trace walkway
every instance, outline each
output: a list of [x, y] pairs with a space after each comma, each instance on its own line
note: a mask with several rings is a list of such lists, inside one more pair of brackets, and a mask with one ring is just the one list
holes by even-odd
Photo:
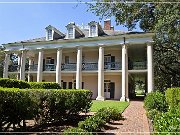
[[143, 135], [141, 134], [149, 135], [150, 133], [149, 129], [148, 120], [145, 113], [146, 113], [144, 108], [143, 107], [143, 102], [141, 101], [131, 101], [130, 104], [123, 113], [122, 115], [124, 116], [125, 120], [115, 121], [111, 124], [107, 125], [110, 126], [110, 130], [106, 130], [107, 133], [113, 133], [119, 135], [125, 135], [130, 134], [137, 135]]

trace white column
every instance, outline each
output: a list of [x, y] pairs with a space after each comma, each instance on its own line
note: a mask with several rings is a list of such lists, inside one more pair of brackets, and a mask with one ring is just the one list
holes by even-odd
[[57, 58], [56, 71], [56, 83], [60, 84], [61, 86], [61, 70], [62, 56], [62, 48], [58, 48], [57, 51]]
[[3, 72], [3, 78], [8, 78], [8, 68], [10, 59], [10, 55], [7, 53], [5, 55], [4, 65]]
[[21, 60], [21, 53], [19, 53], [18, 56], [18, 67], [17, 80], [21, 79], [20, 78], [20, 74], [19, 71], [20, 73]]
[[77, 63], [76, 76], [76, 89], [81, 89], [82, 87], [81, 88], [82, 84], [82, 49], [83, 48], [79, 47], [77, 49]]
[[129, 86], [128, 88], [129, 83], [127, 82], [129, 82], [129, 78], [128, 67], [128, 46], [126, 44], [126, 92], [125, 96], [126, 94], [125, 98], [126, 96], [126, 101], [129, 101]]
[[105, 100], [104, 95], [104, 48], [105, 47], [101, 46], [99, 48], [99, 53], [98, 68], [98, 98], [97, 96], [96, 100]]
[[154, 78], [153, 74], [154, 76], [153, 69], [153, 47], [151, 43], [148, 43], [147, 46], [147, 73], [148, 71], [147, 75], [148, 73], [147, 77], [147, 81], [148, 93], [152, 92], [154, 89]]
[[31, 80], [30, 68], [31, 64], [32, 66], [33, 60], [30, 56], [29, 59], [29, 69], [28, 73], [29, 71], [28, 76], [28, 82], [32, 81]]
[[122, 47], [122, 95], [120, 101], [126, 101], [126, 96], [128, 95], [127, 91], [128, 93], [128, 57], [127, 50], [127, 46], [125, 43]]
[[26, 50], [22, 50], [21, 56], [21, 60], [20, 73], [20, 78], [18, 79], [22, 80], [25, 80], [25, 70], [26, 56]]
[[41, 49], [39, 49], [38, 63], [37, 76], [37, 82], [42, 82], [42, 78], [43, 64], [43, 54], [45, 52]]

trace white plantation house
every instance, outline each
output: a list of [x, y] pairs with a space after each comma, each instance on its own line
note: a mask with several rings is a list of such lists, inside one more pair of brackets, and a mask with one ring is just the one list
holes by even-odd
[[[153, 89], [153, 55], [152, 39], [153, 33], [134, 33], [128, 32], [124, 33], [116, 30], [111, 25], [111, 20], [104, 20], [104, 28], [97, 22], [93, 21], [84, 26], [79, 26], [72, 22], [67, 25], [67, 34], [64, 34], [51, 25], [46, 28], [46, 37], [29, 40], [18, 42], [3, 44], [6, 54], [4, 68], [4, 78], [8, 78], [8, 74], [17, 74], [17, 78], [24, 81], [26, 77], [28, 81], [47, 82], [56, 82], [60, 84], [62, 88], [90, 89], [93, 93], [93, 98], [99, 100], [110, 99], [114, 99], [123, 101], [127, 100], [127, 102], [134, 92], [134, 82], [139, 79], [143, 81], [146, 87], [146, 92], [151, 92]], [[10, 53], [14, 53], [18, 55], [18, 65], [9, 65]]]

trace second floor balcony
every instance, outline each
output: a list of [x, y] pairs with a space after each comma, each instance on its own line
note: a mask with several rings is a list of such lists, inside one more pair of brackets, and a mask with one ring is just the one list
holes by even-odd
[[[147, 69], [147, 64], [144, 60], [144, 62], [129, 62], [128, 69], [131, 70], [142, 70]], [[122, 68], [122, 63], [120, 62], [105, 62], [104, 65], [104, 70], [121, 70]], [[98, 63], [94, 62], [89, 62], [87, 63], [82, 63], [82, 71], [89, 71], [98, 70]], [[76, 65], [77, 67], [76, 63], [68, 63], [66, 64], [62, 64], [61, 66], [61, 70], [64, 71], [76, 71]], [[54, 64], [45, 64], [43, 67], [43, 71], [56, 71], [56, 65]], [[25, 67], [25, 71], [37, 71], [38, 67], [38, 64], [30, 65], [26, 64]], [[9, 67], [8, 71], [11, 72], [18, 72], [20, 69], [20, 65], [9, 65]]]

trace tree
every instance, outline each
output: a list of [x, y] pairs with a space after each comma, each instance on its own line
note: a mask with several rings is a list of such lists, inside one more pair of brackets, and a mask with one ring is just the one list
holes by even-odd
[[134, 29], [138, 23], [141, 29], [146, 32], [154, 32], [155, 34], [153, 38], [154, 42], [154, 56], [155, 78], [155, 85], [157, 89], [162, 90], [166, 89], [168, 87], [173, 87], [180, 86], [180, 5], [179, 0], [173, 0], [173, 2], [166, 2], [163, 0], [125, 0], [92, 0], [97, 2], [95, 3], [88, 3], [89, 10], [101, 18], [108, 18], [114, 16], [117, 24], [118, 25], [124, 25], [130, 30]]

